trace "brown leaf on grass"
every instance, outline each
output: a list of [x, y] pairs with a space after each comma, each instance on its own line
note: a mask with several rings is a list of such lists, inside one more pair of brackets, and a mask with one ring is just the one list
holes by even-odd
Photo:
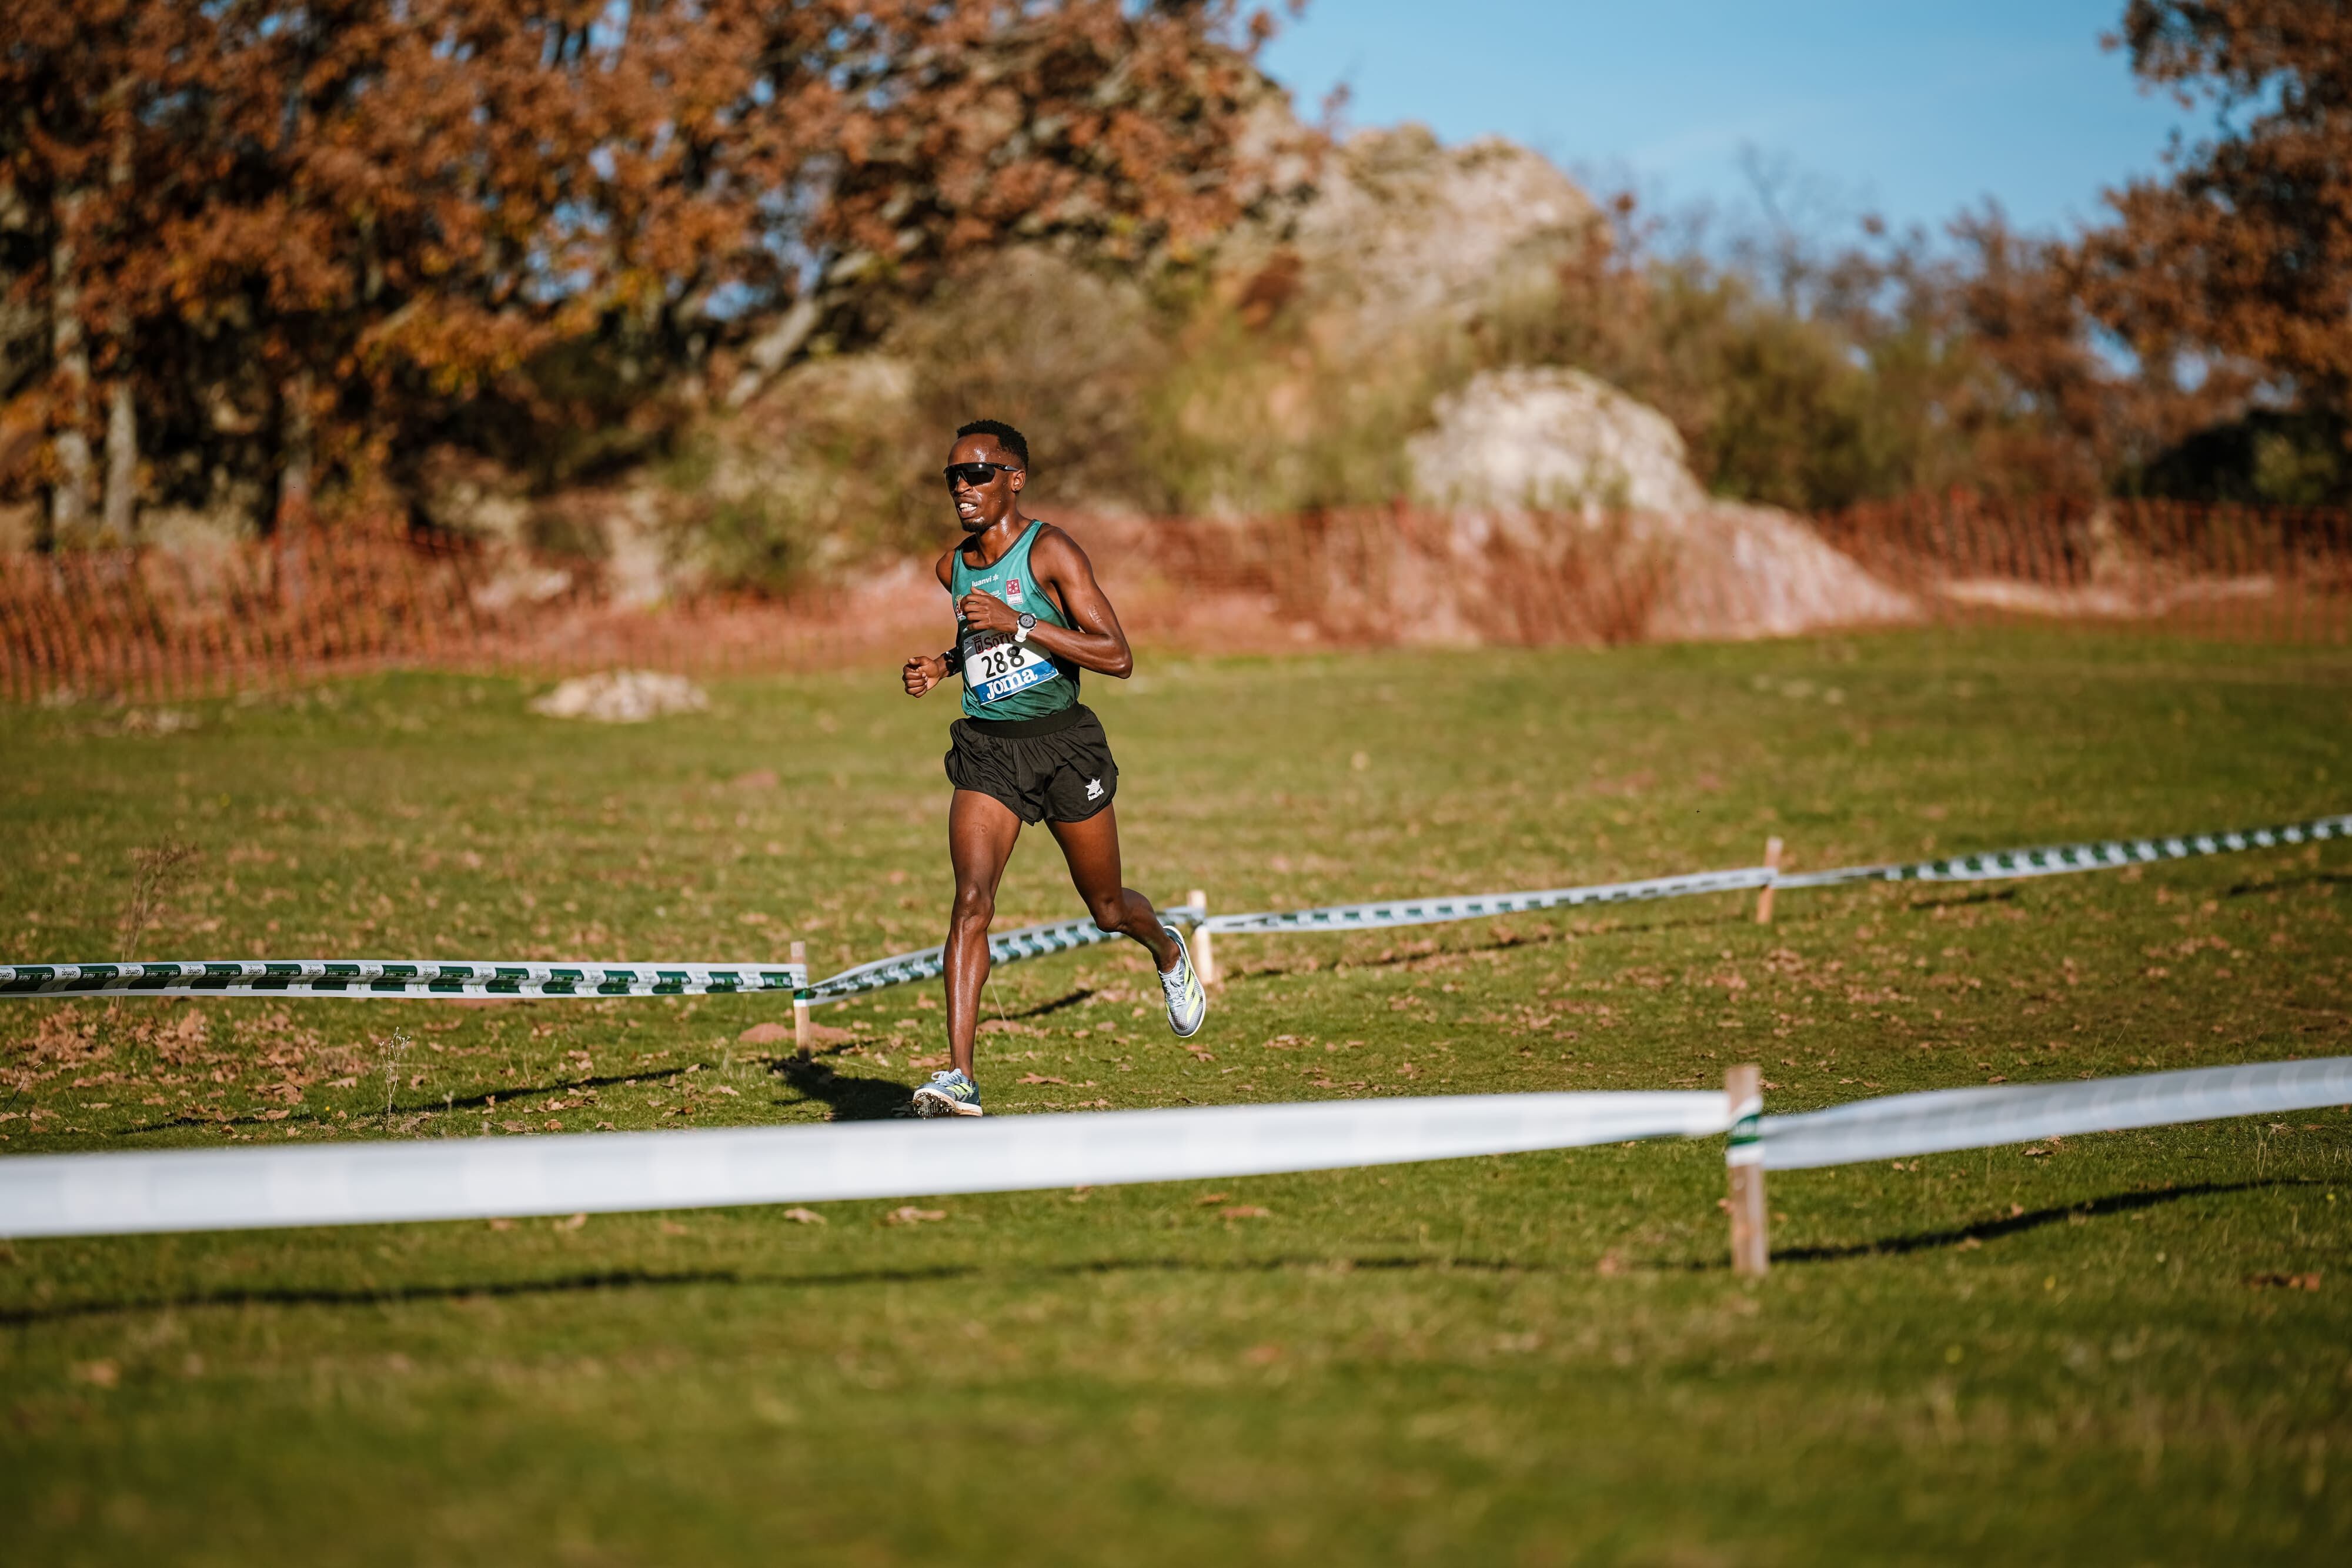
[[2318, 1270], [2301, 1273], [2263, 1272], [2247, 1275], [2245, 1283], [2254, 1289], [2277, 1288], [2316, 1292], [2321, 1288], [2322, 1275]]
[[515, 1227], [515, 1222], [512, 1218], [494, 1218], [487, 1221], [489, 1228], [494, 1231], [511, 1231]]
[[121, 1370], [113, 1361], [101, 1359], [73, 1364], [71, 1375], [75, 1381], [85, 1383], [96, 1387], [111, 1389], [119, 1385]]
[[2029, 1146], [2021, 1152], [2027, 1157], [2045, 1157], [2050, 1154], [2050, 1150], [2038, 1146]]
[[1229, 1194], [1223, 1192], [1213, 1192], [1200, 1196], [1194, 1200], [1196, 1205], [1205, 1207], [1226, 1203], [1229, 1199]]
[[1604, 1253], [1596, 1264], [1596, 1273], [1612, 1278], [1624, 1272], [1624, 1265], [1618, 1253], [1612, 1250]]
[[883, 1223], [895, 1226], [942, 1221], [947, 1218], [945, 1211], [923, 1209], [908, 1204], [883, 1216]]
[[551, 1228], [561, 1231], [575, 1231], [584, 1227], [588, 1218], [584, 1212], [575, 1214], [568, 1218], [556, 1219], [551, 1222]]
[[803, 1207], [793, 1207], [783, 1211], [782, 1218], [797, 1224], [824, 1225], [829, 1223], [823, 1215]]
[[1062, 1077], [1029, 1072], [1015, 1081], [1020, 1084], [1028, 1085], [1055, 1085], [1067, 1086], [1068, 1081]]
[[291, 1114], [290, 1110], [282, 1107], [261, 1113], [259, 1120], [274, 1122], [284, 1120]]
[[658, 1228], [662, 1234], [671, 1236], [681, 1236], [688, 1234], [688, 1228], [676, 1221], [665, 1218], [659, 1221]]
[[519, 1134], [526, 1131], [526, 1124], [520, 1121], [506, 1121], [499, 1124], [506, 1132]]
[[1271, 1211], [1264, 1207], [1239, 1205], [1226, 1207], [1220, 1211], [1221, 1217], [1229, 1219], [1271, 1218]]
[[1273, 1343], [1264, 1343], [1252, 1347], [1244, 1354], [1244, 1360], [1250, 1364], [1262, 1366], [1270, 1364], [1281, 1358], [1284, 1354], [1283, 1347]]

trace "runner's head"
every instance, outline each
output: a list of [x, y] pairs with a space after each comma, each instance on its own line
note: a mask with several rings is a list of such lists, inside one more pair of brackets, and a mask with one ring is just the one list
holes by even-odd
[[968, 532], [979, 532], [1016, 515], [1017, 496], [1025, 484], [1029, 451], [1024, 436], [1014, 427], [999, 421], [982, 419], [960, 427], [944, 473], [961, 525]]

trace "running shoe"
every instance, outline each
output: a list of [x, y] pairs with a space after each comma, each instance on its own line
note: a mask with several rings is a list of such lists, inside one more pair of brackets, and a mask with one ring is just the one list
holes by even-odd
[[1162, 927], [1177, 944], [1181, 953], [1175, 967], [1159, 976], [1163, 988], [1171, 1031], [1180, 1039], [1191, 1039], [1203, 1025], [1207, 1009], [1205, 992], [1195, 973], [1184, 939], [1173, 927]]
[[913, 1096], [913, 1105], [916, 1114], [926, 1118], [945, 1115], [978, 1117], [983, 1114], [979, 1089], [971, 1080], [958, 1069], [934, 1072], [929, 1083], [916, 1090]]

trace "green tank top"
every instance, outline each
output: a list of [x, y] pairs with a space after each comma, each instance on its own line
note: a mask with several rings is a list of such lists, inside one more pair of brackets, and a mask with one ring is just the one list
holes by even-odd
[[[1080, 672], [1076, 664], [1052, 657], [1034, 644], [1016, 643], [1011, 634], [970, 628], [959, 622], [958, 643], [963, 664], [962, 712], [969, 716], [998, 720], [1034, 719], [1059, 712], [1076, 703]], [[961, 546], [952, 555], [951, 603], [976, 591], [989, 592], [1017, 612], [1026, 611], [1041, 623], [1068, 629], [1069, 623], [1038, 583], [1030, 569], [1030, 552], [1045, 524], [1034, 519], [1014, 546], [991, 567], [970, 567]]]

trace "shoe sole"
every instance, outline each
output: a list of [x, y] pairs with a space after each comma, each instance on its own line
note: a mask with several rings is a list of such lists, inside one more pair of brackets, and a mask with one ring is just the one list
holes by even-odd
[[1192, 985], [1201, 997], [1201, 1009], [1190, 1030], [1180, 1027], [1171, 1008], [1169, 1016], [1171, 1031], [1179, 1040], [1188, 1040], [1197, 1035], [1204, 1025], [1208, 1013], [1205, 988], [1201, 986], [1196, 970], [1192, 968], [1188, 946], [1181, 935], [1171, 927], [1164, 927], [1179, 946], [1182, 964], [1192, 975]]
[[967, 1106], [947, 1096], [924, 1088], [917, 1090], [912, 1097], [917, 1116], [928, 1119], [947, 1115], [969, 1117], [979, 1117], [984, 1114], [982, 1108], [977, 1105]]

